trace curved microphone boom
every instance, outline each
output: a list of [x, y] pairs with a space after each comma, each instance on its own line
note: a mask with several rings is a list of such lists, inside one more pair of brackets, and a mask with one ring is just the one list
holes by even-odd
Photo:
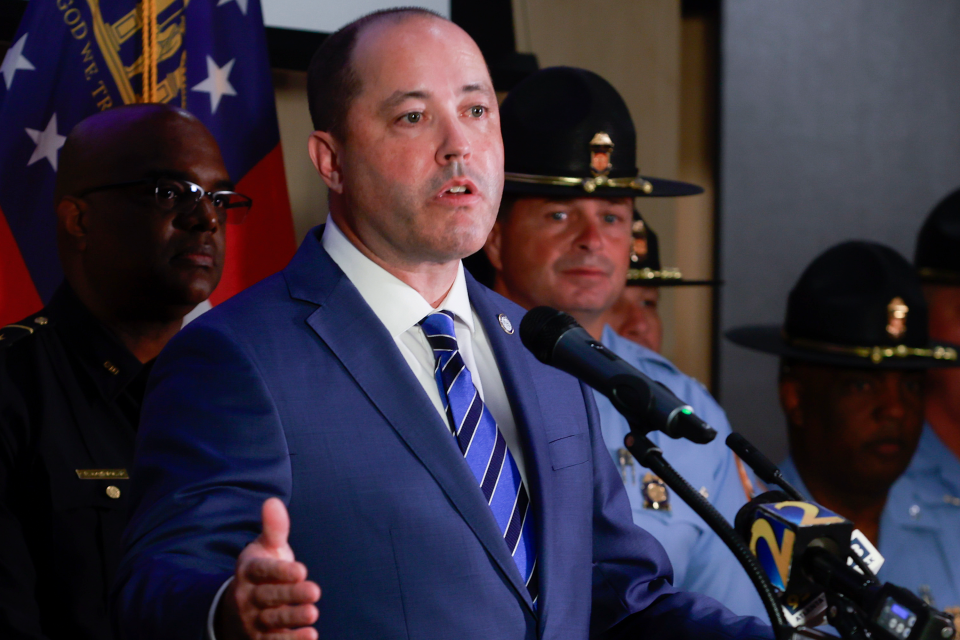
[[699, 444], [705, 444], [715, 439], [716, 431], [694, 414], [693, 410], [663, 385], [651, 379], [627, 363], [587, 333], [572, 316], [550, 307], [542, 306], [530, 310], [521, 321], [519, 333], [523, 344], [542, 362], [560, 369], [578, 378], [610, 399], [615, 408], [635, 427], [644, 432], [658, 430], [675, 439], [685, 438]]

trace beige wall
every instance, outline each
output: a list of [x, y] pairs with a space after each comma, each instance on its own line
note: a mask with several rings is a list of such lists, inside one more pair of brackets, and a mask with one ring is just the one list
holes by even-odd
[[[707, 279], [713, 276], [716, 123], [715, 119], [716, 63], [716, 25], [703, 17], [683, 18], [681, 30], [681, 51], [680, 143], [678, 177], [705, 187], [704, 195], [677, 200], [676, 238], [683, 241], [676, 243], [676, 263], [686, 277], [692, 279]], [[687, 373], [709, 386], [711, 382], [712, 316], [713, 291], [711, 287], [676, 287], [673, 298], [678, 320], [672, 329], [675, 334], [674, 361]]]
[[307, 153], [307, 140], [313, 130], [310, 119], [306, 95], [306, 73], [274, 69], [273, 77], [286, 175], [298, 244], [310, 228], [325, 221], [327, 213], [327, 188], [314, 168]]

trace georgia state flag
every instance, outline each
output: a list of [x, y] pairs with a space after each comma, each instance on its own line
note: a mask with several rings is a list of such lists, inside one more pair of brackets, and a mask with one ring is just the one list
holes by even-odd
[[253, 210], [242, 224], [227, 226], [226, 262], [222, 279], [210, 302], [215, 304], [284, 267], [296, 248], [285, 175], [260, 0], [32, 0], [0, 68], [0, 327], [41, 309], [63, 278], [55, 243], [54, 185], [59, 152], [71, 127], [96, 111], [134, 102], [165, 102], [183, 107], [199, 118], [216, 137], [236, 190], [253, 198]]

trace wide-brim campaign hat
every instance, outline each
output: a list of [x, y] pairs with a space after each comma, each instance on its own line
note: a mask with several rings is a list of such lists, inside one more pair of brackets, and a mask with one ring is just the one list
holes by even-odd
[[632, 229], [633, 241], [629, 261], [626, 286], [655, 287], [694, 286], [717, 286], [723, 283], [719, 280], [693, 280], [685, 279], [680, 269], [675, 267], [662, 267], [660, 258], [658, 237], [656, 233], [635, 209]]
[[928, 335], [928, 314], [919, 278], [910, 263], [893, 249], [873, 242], [849, 241], [827, 250], [809, 265], [789, 295], [784, 326], [748, 326], [727, 331], [726, 337], [738, 345], [795, 360], [852, 368], [917, 369], [959, 366], [957, 345], [931, 341]]
[[960, 188], [942, 200], [928, 216], [918, 236], [915, 252], [914, 263], [922, 281], [937, 284], [960, 285]]
[[504, 193], [548, 197], [663, 197], [702, 194], [703, 188], [689, 183], [640, 175], [636, 162], [636, 132], [627, 106], [615, 88], [598, 75], [586, 70], [568, 67], [550, 67], [532, 74], [519, 83], [507, 96], [499, 110], [505, 157], [505, 176]]

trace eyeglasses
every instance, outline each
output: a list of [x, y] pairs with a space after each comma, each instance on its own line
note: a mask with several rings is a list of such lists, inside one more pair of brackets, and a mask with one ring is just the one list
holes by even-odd
[[110, 184], [87, 189], [80, 193], [79, 198], [95, 192], [138, 185], [155, 184], [154, 196], [159, 209], [180, 214], [192, 211], [204, 196], [210, 199], [221, 222], [225, 221], [230, 224], [239, 224], [245, 219], [252, 205], [252, 199], [241, 194], [231, 191], [205, 191], [201, 186], [187, 180], [168, 178], [146, 178], [138, 180]]

